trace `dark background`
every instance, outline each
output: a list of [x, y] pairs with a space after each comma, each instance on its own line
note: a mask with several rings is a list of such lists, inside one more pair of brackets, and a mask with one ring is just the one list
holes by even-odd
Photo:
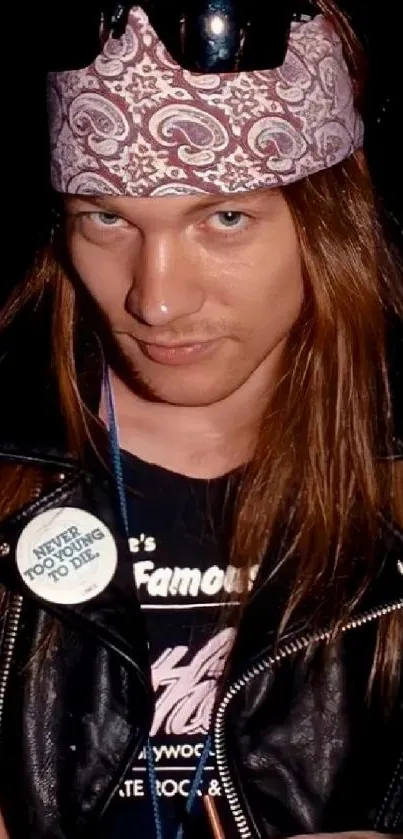
[[[21, 277], [48, 228], [50, 201], [44, 93], [44, 80], [34, 59], [26, 60], [26, 44], [32, 37], [23, 10], [15, 2], [2, 17], [2, 85], [3, 115], [2, 125], [3, 145], [3, 237], [6, 270], [0, 289], [0, 298], [4, 298], [12, 284]], [[403, 84], [403, 38], [397, 16], [395, 0], [343, 0], [342, 6], [350, 15], [355, 28], [366, 48], [369, 59], [369, 74], [365, 107], [366, 133], [366, 146], [375, 184], [380, 200], [388, 235], [399, 248], [403, 247], [403, 210], [401, 194], [403, 144], [400, 127], [403, 98], [401, 91]]]

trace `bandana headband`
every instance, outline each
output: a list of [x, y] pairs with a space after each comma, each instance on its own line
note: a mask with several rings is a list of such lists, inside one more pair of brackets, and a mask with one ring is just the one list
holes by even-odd
[[286, 57], [282, 66], [274, 70], [202, 75], [184, 70], [175, 63], [159, 39], [142, 9], [135, 7], [131, 10], [124, 35], [118, 40], [110, 38], [93, 64], [84, 69], [50, 73], [48, 80], [48, 103], [52, 185], [56, 191], [71, 194], [104, 194], [138, 196], [157, 196], [205, 193], [231, 193], [284, 185], [334, 165], [346, 158], [363, 145], [363, 123], [354, 105], [352, 84], [343, 55], [342, 45], [330, 22], [320, 14], [309, 22], [293, 23]]

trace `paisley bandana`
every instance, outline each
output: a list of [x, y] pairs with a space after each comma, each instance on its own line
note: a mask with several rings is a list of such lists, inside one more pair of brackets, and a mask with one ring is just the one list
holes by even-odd
[[321, 15], [308, 22], [293, 23], [284, 65], [274, 70], [204, 75], [191, 73], [179, 67], [161, 43], [142, 8], [133, 7], [124, 35], [118, 40], [110, 38], [93, 64], [84, 69], [51, 73], [48, 79], [48, 103], [53, 187], [60, 192], [74, 194], [105, 194], [135, 196], [157, 196], [205, 193], [231, 193], [284, 185], [336, 164], [351, 154], [363, 144], [363, 123], [354, 106], [353, 91], [340, 40], [328, 20]]

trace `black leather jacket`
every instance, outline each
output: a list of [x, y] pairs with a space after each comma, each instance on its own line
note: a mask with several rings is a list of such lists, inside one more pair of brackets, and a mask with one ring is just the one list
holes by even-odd
[[[0, 582], [5, 588], [6, 608], [0, 643], [0, 806], [12, 839], [96, 839], [99, 822], [119, 784], [147, 736], [153, 709], [145, 628], [133, 588], [132, 561], [120, 523], [113, 482], [95, 458], [84, 470], [66, 454], [63, 425], [55, 409], [50, 374], [38, 374], [39, 339], [35, 339], [35, 352], [27, 353], [27, 335], [21, 353], [3, 362], [0, 452], [1, 460], [41, 465], [57, 477], [53, 487], [27, 507], [0, 524]], [[403, 682], [391, 710], [387, 715], [376, 690], [368, 702], [366, 692], [377, 624], [382, 615], [403, 609], [403, 532], [387, 522], [382, 525], [379, 546], [379, 573], [341, 637], [325, 657], [326, 626], [313, 637], [300, 625], [292, 627], [278, 649], [272, 643], [281, 604], [272, 588], [259, 592], [245, 611], [214, 717], [214, 738], [217, 764], [223, 790], [221, 815], [228, 839], [266, 839], [308, 832], [366, 829], [398, 834], [403, 832]], [[25, 524], [40, 511], [67, 504], [90, 511], [109, 526], [116, 538], [120, 558], [112, 584], [93, 600], [77, 606], [60, 606], [38, 601], [23, 587], [15, 566], [15, 545]], [[398, 364], [393, 367], [397, 411], [400, 396]], [[395, 347], [397, 359], [403, 357], [401, 335]], [[403, 457], [399, 433], [396, 439], [396, 457]], [[313, 642], [307, 669], [305, 650]]]

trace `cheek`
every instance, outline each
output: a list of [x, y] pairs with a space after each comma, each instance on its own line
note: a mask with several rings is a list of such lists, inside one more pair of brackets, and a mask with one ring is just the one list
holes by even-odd
[[287, 258], [273, 262], [268, 273], [265, 289], [266, 312], [272, 322], [277, 318], [291, 326], [298, 316], [300, 312], [304, 296], [304, 285], [299, 252], [287, 254]]
[[72, 236], [68, 244], [71, 261], [78, 276], [89, 293], [95, 300], [99, 306], [107, 315], [118, 308], [124, 306], [125, 299], [130, 287], [130, 271], [124, 260], [116, 254], [83, 239], [82, 236]]
[[253, 332], [253, 336], [258, 340], [262, 331], [266, 336], [268, 328], [271, 333], [278, 331], [281, 332], [290, 328], [299, 315], [304, 297], [304, 286], [298, 246], [283, 249], [279, 243], [278, 247], [265, 248], [258, 258], [244, 260], [233, 268], [233, 278], [236, 269], [236, 282], [228, 283], [228, 292], [232, 297], [232, 307], [237, 309], [240, 323]]

